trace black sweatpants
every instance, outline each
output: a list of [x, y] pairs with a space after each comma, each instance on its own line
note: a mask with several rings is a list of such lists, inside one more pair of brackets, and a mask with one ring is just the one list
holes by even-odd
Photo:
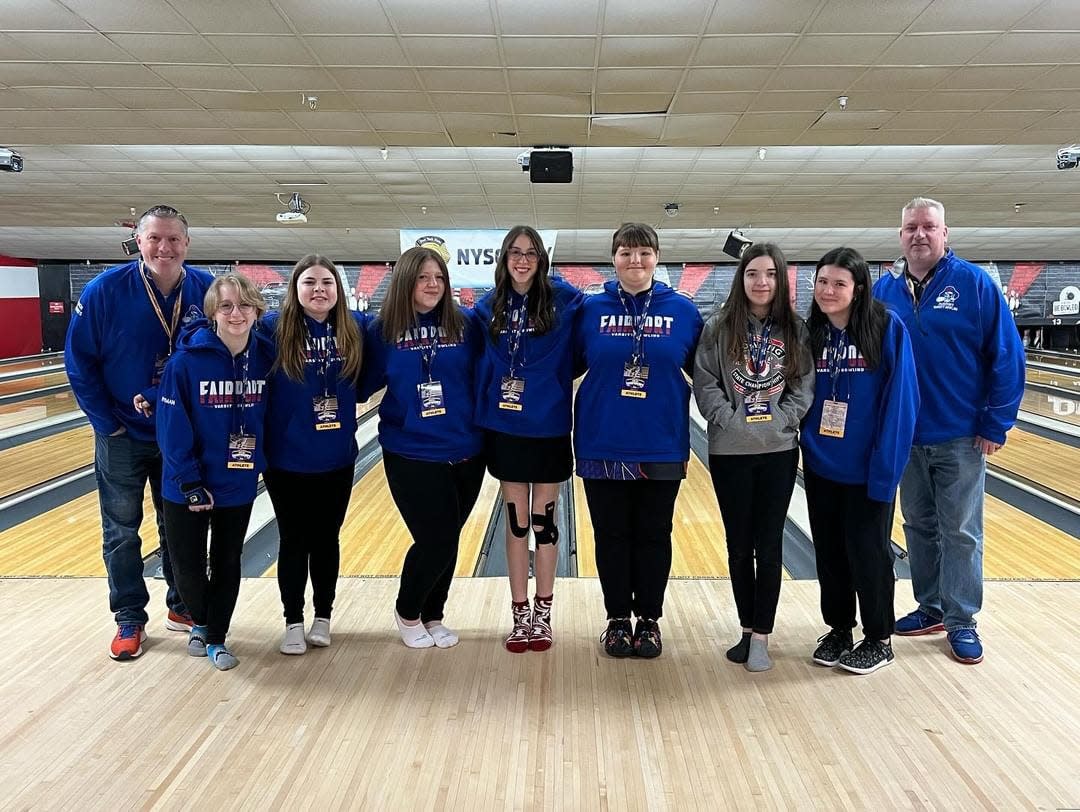
[[743, 455], [709, 455], [709, 467], [725, 530], [732, 587], [741, 626], [760, 634], [769, 634], [773, 631], [782, 578], [782, 549], [783, 529], [795, 482], [798, 448], [779, 452]]
[[[163, 504], [167, 543], [176, 582], [183, 600], [197, 625], [207, 627], [207, 644], [224, 644], [237, 600], [241, 578], [241, 556], [252, 504], [232, 507], [216, 507], [210, 511], [191, 512], [186, 505], [165, 500]], [[207, 544], [209, 532], [209, 575]]]
[[830, 628], [851, 629], [856, 626], [856, 595], [865, 637], [872, 640], [884, 640], [894, 632], [894, 552], [890, 540], [895, 502], [885, 503], [869, 499], [866, 484], [854, 485], [839, 483], [816, 475], [804, 468], [804, 480], [821, 594], [821, 610], [824, 621]]
[[333, 471], [316, 473], [303, 473], [280, 470], [267, 470], [263, 477], [274, 508], [279, 530], [279, 547], [277, 577], [286, 624], [302, 623], [304, 619], [305, 591], [310, 572], [314, 616], [330, 619], [335, 596], [340, 560], [339, 536], [351, 496], [354, 467], [350, 465]]
[[435, 463], [407, 458], [384, 450], [383, 463], [391, 495], [413, 539], [404, 561], [396, 606], [397, 613], [405, 620], [420, 619], [425, 622], [441, 620], [456, 564], [460, 533], [478, 497], [486, 468], [481, 455], [459, 463]]
[[663, 603], [671, 565], [672, 551], [671, 537], [674, 507], [682, 480], [618, 480], [584, 479], [583, 483], [594, 532], [597, 570], [601, 582], [608, 619], [634, 616], [658, 620], [663, 615]]

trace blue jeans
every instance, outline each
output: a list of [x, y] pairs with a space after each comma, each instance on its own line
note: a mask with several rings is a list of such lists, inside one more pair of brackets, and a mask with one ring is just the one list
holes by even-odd
[[117, 436], [105, 436], [95, 433], [95, 469], [103, 531], [103, 558], [108, 578], [110, 607], [117, 623], [146, 623], [148, 619], [146, 608], [150, 598], [144, 580], [144, 565], [139, 531], [143, 516], [144, 491], [148, 480], [156, 514], [162, 571], [168, 586], [166, 600], [168, 607], [181, 615], [187, 611], [176, 588], [165, 541], [161, 491], [162, 462], [159, 448], [154, 442], [135, 440], [124, 434]]
[[974, 616], [981, 608], [983, 591], [983, 510], [986, 462], [984, 454], [973, 446], [974, 438], [965, 437], [933, 445], [914, 446], [900, 485], [900, 498], [914, 594], [921, 611], [934, 618], [941, 618], [948, 631], [976, 627]]

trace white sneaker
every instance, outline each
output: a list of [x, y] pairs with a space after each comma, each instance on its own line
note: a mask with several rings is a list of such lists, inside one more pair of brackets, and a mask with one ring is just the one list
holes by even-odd
[[395, 610], [394, 615], [399, 632], [405, 645], [411, 648], [430, 648], [436, 645], [435, 640], [425, 627], [420, 623], [413, 625], [406, 624]]
[[424, 625], [429, 635], [433, 638], [435, 646], [442, 648], [448, 648], [457, 645], [459, 641], [457, 634], [452, 630], [444, 625], [439, 621], [435, 621]]
[[287, 655], [301, 655], [305, 653], [307, 649], [304, 637], [304, 628], [302, 623], [286, 624], [285, 633], [280, 646], [280, 652]]
[[330, 620], [326, 618], [322, 618], [316, 617], [313, 621], [309, 632], [306, 637], [307, 642], [314, 646], [321, 647], [327, 647], [331, 645], [330, 626]]

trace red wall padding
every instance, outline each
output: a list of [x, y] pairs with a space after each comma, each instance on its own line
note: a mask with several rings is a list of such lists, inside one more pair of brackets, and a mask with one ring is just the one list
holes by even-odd
[[41, 348], [41, 336], [42, 328], [39, 302], [37, 298], [0, 298], [0, 323], [3, 327], [0, 331], [0, 359], [40, 353]]

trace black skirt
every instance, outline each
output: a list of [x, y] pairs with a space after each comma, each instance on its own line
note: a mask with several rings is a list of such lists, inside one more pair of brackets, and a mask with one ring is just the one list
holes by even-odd
[[561, 483], [569, 478], [573, 471], [573, 455], [570, 435], [547, 438], [524, 437], [487, 430], [485, 434], [485, 452], [489, 474], [501, 481], [527, 483]]

